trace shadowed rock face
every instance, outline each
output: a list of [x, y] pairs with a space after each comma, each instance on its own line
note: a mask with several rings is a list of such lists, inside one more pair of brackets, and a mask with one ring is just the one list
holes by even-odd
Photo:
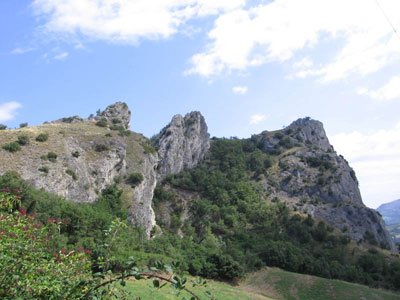
[[159, 157], [160, 161], [158, 167], [158, 172], [161, 179], [165, 178], [168, 174], [176, 174], [185, 169], [189, 169], [195, 167], [204, 157], [210, 147], [210, 144], [208, 130], [206, 123], [200, 112], [192, 112], [184, 116], [178, 115], [174, 116], [172, 120], [153, 140], [153, 144], [158, 150]]

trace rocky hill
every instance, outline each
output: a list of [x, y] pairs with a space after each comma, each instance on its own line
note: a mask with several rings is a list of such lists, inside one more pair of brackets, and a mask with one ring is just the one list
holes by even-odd
[[400, 243], [400, 200], [396, 200], [391, 202], [383, 204], [377, 208], [377, 210], [382, 216], [387, 228], [389, 232], [392, 236], [396, 243]]
[[391, 202], [380, 205], [377, 209], [377, 210], [382, 216], [386, 224], [387, 225], [391, 225], [400, 224], [400, 199]]
[[[124, 200], [129, 212], [129, 219], [132, 223], [143, 227], [149, 238], [156, 225], [156, 218], [164, 221], [173, 215], [174, 203], [165, 204], [170, 209], [156, 216], [154, 210], [153, 196], [157, 185], [169, 186], [165, 180], [172, 175], [194, 168], [206, 160], [214, 140], [210, 141], [207, 126], [203, 116], [198, 111], [182, 116], [178, 115], [150, 141], [142, 135], [129, 130], [131, 114], [126, 104], [117, 102], [87, 119], [76, 117], [65, 118], [39, 126], [0, 131], [0, 144], [4, 146], [0, 151], [0, 175], [11, 170], [21, 174], [22, 178], [39, 188], [55, 193], [72, 201], [85, 202], [95, 202], [103, 189], [115, 181], [122, 187]], [[297, 120], [283, 130], [262, 133], [242, 141], [254, 159], [250, 162], [254, 182], [263, 188], [262, 194], [266, 201], [282, 201], [294, 211], [311, 216], [317, 220], [321, 220], [359, 243], [367, 242], [394, 250], [394, 246], [379, 214], [365, 206], [362, 202], [355, 173], [342, 156], [337, 155], [325, 134], [322, 123], [307, 118]], [[190, 218], [190, 208], [194, 199], [200, 196], [196, 191], [170, 188], [173, 193], [177, 194], [183, 206], [182, 222]], [[10, 145], [21, 148], [14, 151]]]

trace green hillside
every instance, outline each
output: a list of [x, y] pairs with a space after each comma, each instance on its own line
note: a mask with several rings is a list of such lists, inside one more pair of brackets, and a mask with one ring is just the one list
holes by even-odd
[[[375, 289], [360, 285], [336, 280], [332, 280], [306, 275], [288, 272], [277, 268], [267, 268], [248, 275], [236, 286], [225, 283], [209, 280], [206, 288], [197, 288], [193, 290], [201, 299], [211, 299], [206, 295], [205, 291], [209, 291], [214, 299], [227, 300], [241, 299], [242, 300], [292, 299], [305, 300], [323, 300], [336, 299], [357, 300], [361, 299], [368, 300], [383, 300], [400, 299], [400, 294], [393, 293], [385, 290]], [[154, 288], [151, 281], [128, 281], [126, 290], [133, 296], [138, 297], [143, 300], [165, 300], [180, 299], [190, 296], [186, 293], [176, 294], [176, 290], [166, 287], [158, 290]]]

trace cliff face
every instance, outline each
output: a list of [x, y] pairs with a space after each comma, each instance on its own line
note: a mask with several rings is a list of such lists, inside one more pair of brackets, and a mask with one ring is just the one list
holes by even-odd
[[178, 115], [174, 116], [172, 120], [153, 140], [153, 144], [158, 150], [160, 160], [158, 168], [158, 173], [161, 180], [170, 174], [177, 174], [183, 170], [192, 168], [202, 161], [210, 146], [208, 130], [204, 117], [198, 112], [192, 112], [184, 116]]
[[346, 160], [335, 152], [325, 133], [322, 123], [305, 117], [294, 122], [285, 129], [273, 132], [266, 132], [252, 137], [261, 147], [265, 152], [277, 155], [278, 159], [278, 166], [268, 171], [268, 176], [263, 181], [264, 188], [270, 192], [271, 197], [283, 197], [295, 210], [299, 210], [325, 222], [329, 225], [342, 231], [349, 235], [353, 240], [360, 241], [368, 240], [384, 247], [394, 249], [394, 244], [385, 228], [382, 218], [373, 210], [368, 208], [363, 204], [355, 173]]

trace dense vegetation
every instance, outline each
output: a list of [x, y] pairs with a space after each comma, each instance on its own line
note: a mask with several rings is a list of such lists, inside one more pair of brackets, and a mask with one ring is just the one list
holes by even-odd
[[[126, 204], [122, 202], [122, 190], [115, 184], [104, 190], [95, 204], [77, 204], [48, 193], [35, 189], [20, 179], [18, 174], [8, 173], [0, 177], [0, 189], [18, 190], [22, 209], [37, 222], [57, 229], [46, 249], [50, 253], [67, 253], [81, 249], [89, 257], [92, 272], [111, 270], [123, 273], [130, 258], [134, 257], [137, 266], [149, 266], [160, 260], [169, 265], [179, 260], [174, 269], [205, 277], [228, 280], [235, 279], [250, 271], [257, 270], [265, 266], [276, 266], [286, 270], [329, 278], [334, 278], [392, 289], [400, 289], [400, 261], [374, 248], [363, 252], [355, 251], [347, 236], [339, 234], [322, 222], [315, 222], [311, 217], [292, 212], [278, 197], [272, 203], [265, 200], [265, 192], [255, 179], [271, 167], [276, 160], [276, 154], [264, 153], [250, 140], [222, 139], [212, 141], [212, 148], [206, 161], [193, 170], [168, 177], [165, 184], [157, 187], [154, 201], [156, 210], [167, 202], [173, 206], [173, 213], [168, 224], [159, 219], [159, 223], [163, 230], [162, 234], [155, 232], [153, 239], [147, 240], [142, 230], [128, 225]], [[189, 208], [190, 218], [184, 220], [182, 216], [184, 208], [173, 189], [190, 191], [197, 194]], [[135, 183], [140, 181], [140, 175], [135, 174]], [[109, 234], [112, 229], [119, 234]]]
[[276, 198], [274, 203], [265, 201], [264, 191], [254, 179], [271, 166], [271, 161], [276, 160], [276, 156], [262, 152], [252, 140], [220, 139], [213, 141], [210, 154], [206, 161], [195, 169], [167, 178], [167, 184], [177, 189], [193, 191], [200, 195], [200, 199], [193, 201], [190, 210], [191, 216], [183, 225], [179, 214], [182, 210], [174, 193], [159, 187], [156, 193], [156, 206], [165, 201], [175, 204], [175, 215], [171, 216], [170, 232], [177, 232], [177, 228], [182, 228], [185, 238], [181, 239], [166, 235], [158, 239], [165, 240], [170, 239], [169, 244], [177, 247], [188, 265], [188, 269], [192, 274], [216, 278], [231, 279], [246, 272], [258, 269], [264, 266], [275, 266], [291, 271], [310, 274], [328, 278], [334, 278], [376, 286], [395, 289], [400, 289], [400, 259], [386, 256], [378, 249], [372, 248], [359, 253], [346, 235], [337, 232], [322, 222], [316, 222], [309, 216], [294, 213], [283, 203]]
[[[124, 290], [128, 278], [143, 279], [152, 279], [154, 287], [158, 289], [169, 283], [178, 295], [185, 290], [191, 299], [200, 299], [192, 292], [186, 289], [186, 285], [201, 286], [206, 283], [202, 280], [187, 281], [184, 277], [174, 275], [172, 267], [159, 261], [162, 256], [148, 255], [143, 252], [135, 252], [143, 242], [143, 235], [119, 219], [126, 219], [126, 213], [121, 202], [121, 191], [114, 186], [105, 190], [97, 204], [74, 204], [54, 195], [33, 188], [21, 180], [17, 173], [7, 173], [0, 177], [0, 299], [124, 299], [136, 296]], [[163, 276], [165, 272], [169, 273], [169, 277]], [[144, 268], [147, 262], [150, 268]]]

